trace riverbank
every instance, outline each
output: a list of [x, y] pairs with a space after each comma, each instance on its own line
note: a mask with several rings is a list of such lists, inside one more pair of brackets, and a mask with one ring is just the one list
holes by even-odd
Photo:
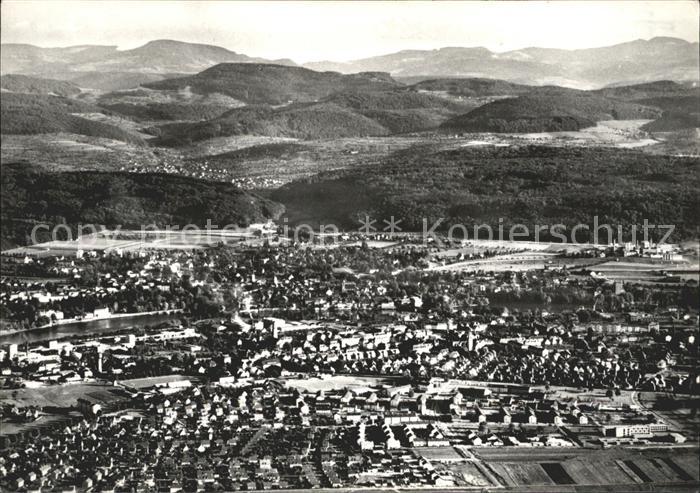
[[[89, 334], [92, 330], [88, 327], [92, 324], [98, 332], [108, 329], [128, 326], [134, 320], [141, 322], [146, 318], [152, 323], [168, 320], [184, 312], [182, 309], [172, 309], [133, 313], [119, 313], [108, 316], [77, 319], [78, 318], [61, 320], [54, 323], [27, 329], [4, 331], [0, 331], [0, 344], [7, 344], [39, 341], [48, 338], [52, 335], [57, 336], [69, 335], [73, 329], [84, 329], [79, 332]], [[40, 335], [43, 331], [44, 335]]]

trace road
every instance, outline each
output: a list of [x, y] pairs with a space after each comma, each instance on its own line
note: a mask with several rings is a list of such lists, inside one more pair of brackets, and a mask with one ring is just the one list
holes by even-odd
[[654, 415], [657, 419], [667, 423], [672, 430], [681, 432], [688, 428], [686, 427], [671, 417], [672, 413], [664, 413], [662, 414], [655, 410], [651, 407], [646, 405], [639, 397], [640, 391], [635, 391], [631, 393], [631, 398], [634, 404], [638, 405], [640, 409], [642, 409]]

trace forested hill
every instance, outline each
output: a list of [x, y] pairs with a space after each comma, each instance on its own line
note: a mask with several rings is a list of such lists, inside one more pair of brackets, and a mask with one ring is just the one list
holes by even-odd
[[[535, 224], [546, 225], [563, 224], [570, 230], [576, 224], [592, 224], [595, 215], [601, 224], [622, 225], [642, 224], [645, 218], [652, 224], [675, 224], [674, 239], [696, 236], [700, 220], [697, 214], [700, 206], [697, 190], [700, 185], [700, 163], [697, 159], [650, 155], [635, 151], [616, 150], [608, 148], [566, 148], [531, 146], [504, 148], [464, 148], [446, 151], [426, 144], [392, 154], [377, 166], [321, 174], [309, 179], [288, 184], [273, 193], [271, 198], [285, 204], [291, 223], [335, 224], [341, 227], [356, 229], [365, 213], [378, 220], [394, 217], [402, 220], [402, 230], [422, 231], [424, 218], [431, 225], [440, 218], [444, 218], [441, 227], [444, 231], [452, 224], [475, 225], [489, 223], [496, 231], [501, 217], [506, 231], [514, 224], [525, 224], [533, 233]], [[583, 229], [576, 237], [580, 240], [589, 239]]]
[[78, 95], [82, 91], [78, 86], [71, 82], [34, 77], [23, 75], [8, 74], [0, 77], [0, 88], [4, 91], [22, 93], [43, 94], [68, 97]]
[[438, 79], [429, 79], [418, 82], [410, 86], [413, 90], [420, 91], [443, 92], [453, 96], [468, 97], [501, 96], [505, 95], [510, 96], [526, 93], [537, 89], [538, 87], [512, 83], [504, 80], [483, 78], [442, 78]]
[[281, 205], [226, 183], [216, 183], [165, 174], [141, 174], [90, 172], [53, 173], [41, 171], [25, 164], [3, 164], [1, 185], [2, 209], [1, 213], [3, 249], [15, 244], [25, 244], [34, 224], [41, 222], [51, 225], [63, 223], [73, 226], [80, 223], [114, 227], [120, 225], [126, 228], [139, 228], [143, 225], [155, 224], [159, 226], [194, 224], [203, 228], [208, 219], [222, 227], [229, 224], [245, 225], [280, 216], [284, 209]]
[[465, 106], [436, 97], [404, 90], [389, 91], [357, 92], [336, 93], [318, 102], [293, 104], [277, 107], [266, 105], [254, 105], [233, 109], [216, 118], [207, 121], [166, 124], [148, 130], [159, 138], [158, 143], [169, 146], [177, 146], [216, 137], [239, 135], [258, 135], [307, 139], [376, 136], [405, 133], [437, 128], [445, 120], [465, 110]]
[[652, 119], [657, 118], [662, 113], [659, 109], [628, 102], [610, 99], [586, 92], [556, 88], [549, 91], [541, 90], [514, 98], [498, 100], [475, 109], [463, 115], [458, 116], [445, 122], [442, 127], [451, 131], [512, 133], [529, 132], [574, 131], [587, 127], [594, 126], [597, 121], [606, 120], [615, 120]]
[[331, 72], [316, 72], [305, 68], [268, 64], [240, 63], [222, 63], [192, 76], [169, 79], [144, 85], [145, 87], [162, 90], [182, 90], [188, 87], [193, 93], [205, 95], [215, 93], [226, 95], [249, 104], [269, 104], [274, 105], [285, 104], [291, 101], [298, 102], [307, 102], [316, 101], [336, 92], [347, 91], [362, 91], [386, 90], [401, 86], [386, 74], [380, 73], [362, 73], [347, 75]]
[[1, 134], [20, 134], [24, 135], [63, 132], [123, 141], [143, 146], [143, 140], [138, 136], [116, 126], [105, 123], [90, 120], [80, 116], [80, 113], [95, 113], [103, 111], [90, 104], [73, 99], [43, 94], [32, 94], [10, 93], [3, 93], [0, 102], [0, 119], [2, 123]]

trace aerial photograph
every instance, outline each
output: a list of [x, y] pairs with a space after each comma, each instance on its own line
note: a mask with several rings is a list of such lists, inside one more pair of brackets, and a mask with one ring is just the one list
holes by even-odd
[[539, 493], [700, 492], [700, 3], [696, 0], [348, 1], [2, 0], [0, 7], [0, 492], [223, 492], [283, 490], [351, 493]]

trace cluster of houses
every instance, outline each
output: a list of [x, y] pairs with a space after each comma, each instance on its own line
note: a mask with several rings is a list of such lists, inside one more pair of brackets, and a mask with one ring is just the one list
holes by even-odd
[[[35, 284], [11, 280], [2, 284], [0, 302], [10, 321], [24, 327], [155, 310], [180, 310], [191, 319], [164, 326], [130, 329], [103, 336], [77, 336], [43, 345], [7, 344], [0, 350], [0, 381], [5, 388], [38, 391], [68, 384], [101, 384], [110, 390], [80, 396], [71, 409], [55, 410], [4, 405], [1, 416], [21, 431], [0, 450], [0, 487], [8, 490], [77, 489], [91, 491], [208, 489], [238, 490], [331, 487], [474, 487], [421, 451], [465, 447], [579, 447], [575, 430], [584, 430], [601, 444], [635, 443], [669, 433], [667, 425], [646, 416], [607, 421], [601, 403], [555, 396], [552, 386], [601, 390], [612, 400], [617, 393], [637, 389], [693, 392], [697, 381], [697, 312], [664, 294], [657, 307], [651, 294], [635, 301], [626, 286], [557, 269], [532, 273], [434, 272], [427, 269], [430, 250], [404, 240], [376, 249], [361, 241], [332, 248], [293, 245], [205, 249], [188, 253], [160, 251], [85, 256], [51, 263], [39, 258], [25, 264], [32, 272], [62, 276], [63, 283]], [[373, 378], [371, 385], [334, 384], [338, 379]], [[570, 300], [565, 310], [549, 309], [556, 296]], [[503, 308], [513, 301], [535, 301], [522, 310]]]
[[[665, 422], [600, 424], [595, 416], [602, 404], [553, 397], [551, 393], [524, 385], [434, 379], [427, 386], [377, 383], [367, 386], [330, 386], [325, 390], [307, 390], [303, 380], [271, 379], [223, 379], [218, 384], [200, 385], [178, 375], [164, 377], [121, 381], [99, 393], [85, 394], [73, 407], [80, 413], [58, 426], [34, 429], [23, 441], [6, 441], [0, 455], [1, 486], [13, 490], [39, 491], [48, 488], [75, 488], [87, 491], [116, 491], [130, 487], [159, 489], [218, 488], [233, 490], [378, 486], [422, 486], [445, 487], [470, 485], [426, 456], [425, 450], [450, 450], [455, 447], [577, 447], [575, 439], [560, 431], [561, 427], [584, 428], [605, 440], [647, 437], [668, 432]], [[326, 376], [329, 385], [334, 377]]]

